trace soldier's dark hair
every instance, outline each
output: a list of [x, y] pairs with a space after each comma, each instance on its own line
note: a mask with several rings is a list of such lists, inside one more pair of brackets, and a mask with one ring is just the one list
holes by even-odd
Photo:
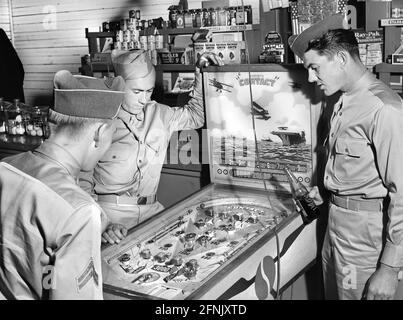
[[306, 51], [313, 50], [317, 51], [319, 55], [326, 55], [332, 57], [336, 54], [341, 51], [346, 51], [355, 59], [359, 59], [359, 52], [358, 43], [354, 33], [352, 30], [340, 29], [335, 29], [329, 31], [319, 38], [311, 40]]

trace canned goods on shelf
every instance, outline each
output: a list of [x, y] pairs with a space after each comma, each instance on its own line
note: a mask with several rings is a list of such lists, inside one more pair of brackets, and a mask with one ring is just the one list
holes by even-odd
[[124, 34], [122, 30], [118, 30], [116, 33], [116, 42], [123, 42], [124, 38]]
[[155, 49], [163, 49], [164, 47], [164, 36], [162, 35], [156, 35], [155, 38]]
[[125, 32], [124, 30], [123, 41], [126, 42], [130, 42], [131, 40], [131, 32], [130, 30], [126, 30]]
[[125, 31], [127, 30], [127, 20], [125, 19], [121, 19], [120, 22], [120, 30]]
[[176, 28], [184, 28], [184, 18], [183, 11], [179, 10], [177, 13], [176, 20]]

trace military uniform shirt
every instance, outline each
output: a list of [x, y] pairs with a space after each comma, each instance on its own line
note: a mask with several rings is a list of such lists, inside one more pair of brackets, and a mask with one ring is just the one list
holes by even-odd
[[353, 196], [365, 199], [383, 198], [389, 195], [391, 200], [388, 209], [389, 222], [387, 226], [387, 233], [386, 244], [380, 261], [393, 267], [403, 267], [403, 114], [402, 99], [381, 81], [376, 79], [373, 74], [367, 71], [348, 93], [343, 94], [334, 109], [328, 141], [329, 154], [325, 170], [324, 181], [325, 187], [333, 193], [340, 196]]
[[[100, 250], [101, 246], [101, 209], [91, 197], [77, 185], [77, 178], [80, 168], [78, 163], [69, 152], [59, 145], [46, 141], [33, 152], [27, 152], [3, 159], [1, 170], [2, 194], [8, 198], [1, 198], [1, 232], [3, 237], [0, 250], [2, 257], [0, 269], [0, 279], [14, 297], [18, 299], [102, 299], [102, 282]], [[39, 180], [37, 190], [27, 189], [26, 185], [35, 185], [31, 178]], [[64, 167], [58, 160], [63, 158]], [[14, 174], [14, 179], [9, 178]]]
[[194, 89], [188, 104], [183, 107], [171, 107], [152, 101], [148, 103], [140, 114], [133, 115], [121, 109], [116, 120], [117, 129], [111, 146], [105, 155], [99, 162], [93, 173], [88, 172], [80, 174], [80, 186], [89, 193], [104, 194], [121, 194], [127, 191], [133, 196], [148, 196], [156, 194], [167, 149], [173, 131], [201, 128], [204, 123], [204, 116], [201, 75], [196, 75]]

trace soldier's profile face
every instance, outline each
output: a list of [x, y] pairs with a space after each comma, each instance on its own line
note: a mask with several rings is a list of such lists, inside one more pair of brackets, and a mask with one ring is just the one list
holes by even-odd
[[305, 51], [303, 59], [305, 68], [308, 70], [308, 82], [315, 82], [324, 92], [327, 97], [342, 89], [344, 76], [341, 69], [339, 60], [334, 57], [331, 57], [327, 55], [321, 55], [315, 50], [310, 50], [306, 52]]

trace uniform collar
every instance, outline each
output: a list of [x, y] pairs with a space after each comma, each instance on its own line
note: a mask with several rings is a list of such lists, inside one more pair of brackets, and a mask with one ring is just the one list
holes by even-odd
[[137, 114], [132, 114], [128, 112], [122, 108], [121, 107], [118, 113], [118, 118], [122, 119], [126, 124], [134, 125], [135, 122], [144, 120], [144, 108]]
[[350, 96], [355, 94], [361, 90], [363, 89], [367, 89], [372, 82], [374, 81], [375, 77], [369, 70], [366, 70], [358, 81], [355, 82], [352, 87], [349, 91], [344, 93], [345, 96]]
[[61, 166], [67, 170], [70, 175], [76, 180], [81, 170], [81, 166], [75, 157], [65, 148], [54, 142], [51, 142], [47, 140], [38, 147], [38, 148], [33, 151], [33, 153], [39, 153], [47, 157], [56, 162]]

